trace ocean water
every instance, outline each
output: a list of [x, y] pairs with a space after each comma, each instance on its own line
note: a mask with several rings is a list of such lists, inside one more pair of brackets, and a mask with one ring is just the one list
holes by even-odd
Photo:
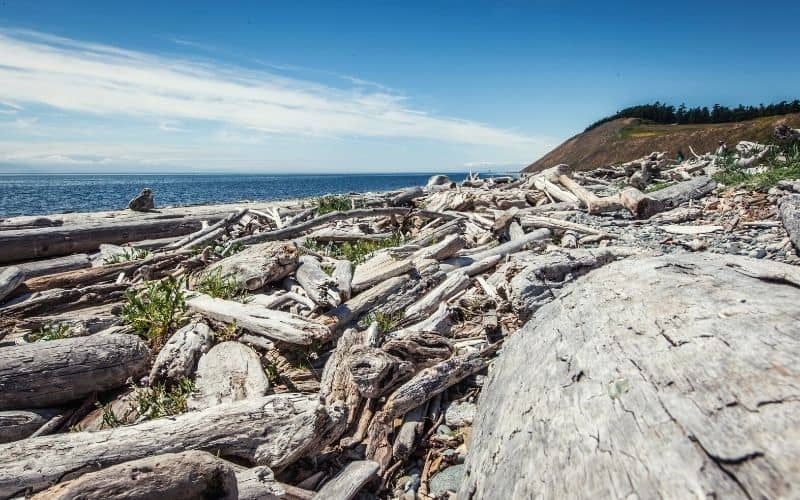
[[[0, 218], [21, 215], [37, 215], [122, 209], [127, 207], [127, 203], [146, 186], [154, 191], [156, 207], [248, 201], [263, 201], [357, 192], [393, 190], [413, 186], [424, 186], [431, 174], [287, 175], [231, 175], [227, 174], [209, 175], [89, 175], [0, 175]], [[449, 173], [448, 177], [457, 182], [463, 180], [467, 174]]]

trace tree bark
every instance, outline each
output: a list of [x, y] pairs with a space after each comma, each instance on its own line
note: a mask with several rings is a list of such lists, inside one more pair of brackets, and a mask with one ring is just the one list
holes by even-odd
[[18, 267], [12, 266], [0, 270], [0, 303], [22, 284], [25, 277], [23, 270]]
[[364, 485], [374, 478], [379, 467], [377, 463], [367, 460], [350, 462], [338, 475], [324, 485], [313, 497], [314, 500], [349, 500], [355, 497]]
[[19, 409], [52, 406], [83, 398], [93, 393], [115, 388], [124, 385], [129, 377], [136, 378], [145, 374], [150, 360], [150, 353], [145, 342], [133, 335], [121, 334], [104, 335], [37, 342], [0, 349], [0, 409]]
[[22, 410], [0, 411], [0, 444], [27, 438], [44, 425], [52, 418], [59, 414], [60, 411], [56, 409], [41, 409], [37, 410]]
[[202, 411], [148, 421], [140, 424], [95, 432], [80, 432], [41, 437], [0, 445], [0, 498], [28, 494], [45, 489], [56, 482], [70, 479], [80, 474], [119, 463], [159, 454], [201, 449], [223, 457], [230, 457], [276, 468], [285, 466], [307, 454], [316, 452], [327, 444], [327, 437], [345, 422], [341, 410], [321, 406], [317, 396], [305, 396], [297, 394], [281, 394], [220, 405]]
[[[773, 279], [797, 270], [793, 266], [710, 254], [676, 254], [614, 263], [578, 279], [560, 299], [541, 308], [522, 330], [508, 339], [481, 395], [468, 452], [459, 498], [610, 498], [634, 492], [641, 498], [676, 498], [695, 495], [720, 498], [796, 498], [800, 471], [795, 465], [800, 455], [800, 413], [796, 412], [798, 388], [793, 381], [800, 380], [800, 346], [798, 332], [800, 288]], [[755, 263], [761, 263], [768, 272], [743, 273]]]
[[213, 498], [223, 500], [236, 500], [238, 496], [236, 475], [230, 464], [204, 451], [188, 451], [180, 453], [169, 453], [127, 462], [89, 473], [72, 480], [57, 484], [33, 496], [30, 500], [105, 500], [111, 498], [123, 498], [127, 500], [149, 500], [157, 498], [177, 498], [189, 500], [201, 500]]

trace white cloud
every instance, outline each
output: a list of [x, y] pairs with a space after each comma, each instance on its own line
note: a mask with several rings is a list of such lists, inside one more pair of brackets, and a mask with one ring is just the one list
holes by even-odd
[[185, 129], [181, 127], [179, 122], [167, 121], [162, 121], [159, 125], [159, 129], [166, 132], [184, 132]]
[[162, 130], [176, 129], [176, 123], [186, 123], [195, 120], [278, 134], [336, 137], [405, 137], [455, 143], [496, 146], [520, 149], [541, 148], [541, 141], [523, 134], [475, 122], [431, 115], [408, 107], [405, 98], [378, 88], [369, 92], [361, 86], [348, 90], [337, 89], [306, 80], [288, 78], [265, 72], [158, 56], [19, 30], [0, 30], [0, 102], [5, 103], [5, 109], [17, 109], [17, 103], [44, 105], [71, 112], [103, 116], [125, 116], [160, 120]]

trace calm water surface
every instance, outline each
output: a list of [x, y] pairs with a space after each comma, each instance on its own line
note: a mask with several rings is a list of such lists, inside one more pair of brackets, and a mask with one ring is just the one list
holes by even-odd
[[[0, 175], [0, 217], [122, 209], [145, 186], [153, 190], [157, 207], [248, 201], [259, 201], [316, 196], [332, 193], [358, 192], [391, 190], [425, 184], [430, 174], [344, 175], [149, 175]], [[463, 180], [467, 174], [452, 174], [448, 177], [457, 182]]]

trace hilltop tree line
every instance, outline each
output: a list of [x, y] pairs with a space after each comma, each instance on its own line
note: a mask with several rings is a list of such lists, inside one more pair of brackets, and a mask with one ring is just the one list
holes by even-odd
[[615, 114], [597, 121], [585, 129], [588, 131], [602, 124], [621, 118], [637, 118], [663, 124], [701, 124], [735, 122], [743, 121], [766, 116], [773, 116], [800, 112], [800, 99], [791, 101], [783, 101], [774, 104], [754, 106], [745, 106], [741, 105], [731, 108], [717, 104], [711, 107], [700, 107], [688, 108], [683, 104], [677, 107], [658, 102], [651, 104], [633, 106], [620, 110]]

